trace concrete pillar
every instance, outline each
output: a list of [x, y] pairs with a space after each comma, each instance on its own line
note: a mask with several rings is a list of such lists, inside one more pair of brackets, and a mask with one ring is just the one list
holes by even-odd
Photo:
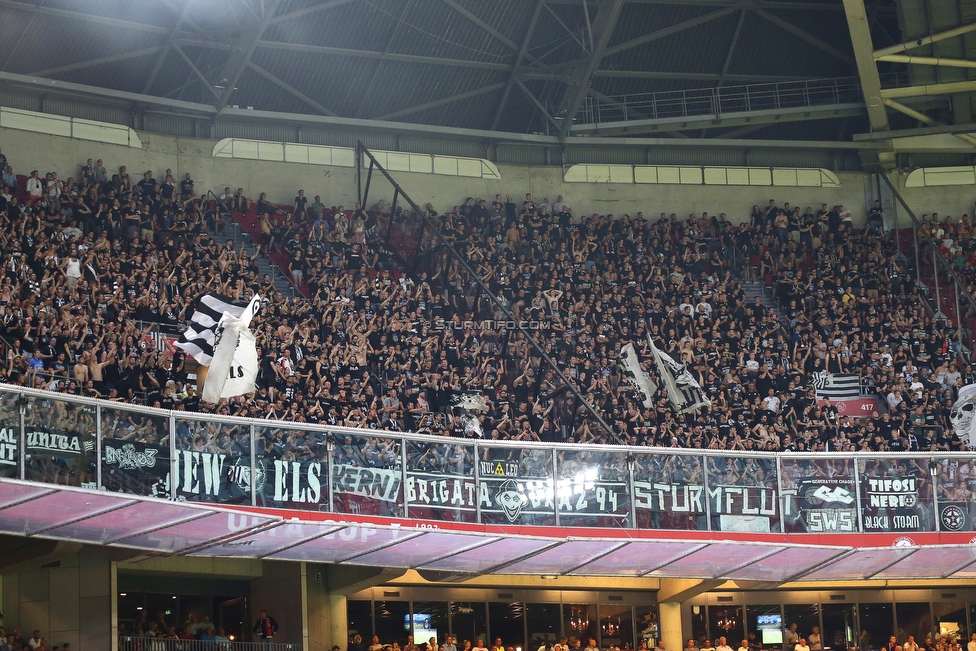
[[683, 639], [681, 609], [681, 603], [675, 601], [659, 602], [660, 623], [661, 635], [667, 651], [681, 651], [684, 646]]
[[251, 580], [251, 601], [249, 607], [249, 628], [257, 619], [257, 615], [260, 610], [266, 610], [277, 622], [280, 627], [275, 641], [294, 644], [301, 644], [303, 651], [309, 651], [309, 643], [307, 601], [306, 564], [302, 563], [275, 561], [263, 561], [263, 576]]
[[4, 571], [2, 600], [5, 626], [10, 629], [19, 628], [27, 635], [38, 628], [52, 645], [70, 644], [75, 649], [117, 649], [117, 618], [115, 604], [115, 566], [103, 550], [96, 548], [84, 548], [74, 554], [46, 566]]

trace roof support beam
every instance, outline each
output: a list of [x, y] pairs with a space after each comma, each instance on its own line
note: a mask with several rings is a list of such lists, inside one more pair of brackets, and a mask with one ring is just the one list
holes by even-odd
[[743, 26], [746, 13], [746, 10], [741, 10], [738, 22], [721, 72], [718, 85], [721, 86], [724, 82], [734, 54], [741, 32]]
[[607, 47], [617, 24], [624, 5], [624, 0], [612, 0], [607, 4], [601, 7], [593, 21], [593, 31], [596, 35], [592, 51], [584, 68], [579, 70], [579, 74], [573, 75], [567, 86], [557, 112], [562, 122], [559, 135], [560, 139], [564, 140], [568, 135], [573, 124], [573, 120], [582, 103], [593, 77], [607, 51]]
[[[843, 5], [835, 2], [797, 2], [774, 0], [758, 0], [754, 4], [763, 8], [777, 10], [843, 11]], [[714, 7], [735, 6], [741, 4], [741, 0], [627, 0], [628, 4], [649, 5], [672, 5]], [[581, 6], [585, 0], [546, 0], [552, 4], [559, 4]]]
[[518, 86], [530, 101], [547, 119], [551, 123], [558, 128], [560, 126], [558, 121], [552, 116], [546, 108], [522, 82], [518, 77], [513, 77], [516, 85]]
[[[902, 104], [891, 99], [885, 99], [884, 104], [889, 107], [923, 123], [929, 126], [944, 126], [943, 124], [916, 110]], [[962, 133], [953, 133], [954, 137], [971, 145], [976, 145], [976, 138], [968, 134]]]
[[[184, 6], [183, 10], [179, 12], [178, 19], [170, 34], [166, 44], [159, 56], [150, 75], [147, 79], [142, 91], [145, 95], [149, 92], [162, 69], [170, 49], [172, 46], [174, 37], [178, 34], [183, 23], [187, 18], [187, 13], [192, 0], [186, 0]], [[198, 32], [202, 31], [197, 27]]]
[[74, 63], [29, 73], [30, 75], [41, 76], [51, 76], [75, 70], [142, 57], [151, 55], [163, 51], [165, 47], [157, 46], [129, 52], [122, 53]]
[[322, 54], [327, 55], [374, 59], [430, 65], [436, 65], [506, 71], [512, 67], [508, 64], [470, 61], [435, 57], [389, 53], [322, 46], [317, 46], [269, 41], [260, 41], [256, 44], [259, 48]]
[[276, 24], [284, 21], [307, 16], [307, 15], [353, 2], [358, 0], [330, 0], [307, 8], [293, 11], [274, 17], [269, 20], [269, 24]]
[[504, 81], [484, 87], [475, 89], [469, 91], [400, 110], [373, 118], [377, 120], [390, 120], [396, 118], [460, 101], [490, 93], [501, 89], [506, 86]]
[[234, 91], [235, 87], [243, 73], [247, 68], [255, 49], [270, 21], [276, 12], [281, 0], [270, 0], [261, 3], [264, 14], [260, 23], [250, 26], [242, 33], [216, 81], [225, 86], [215, 106], [218, 113], [223, 110]]
[[486, 23], [477, 16], [459, 4], [454, 0], [441, 0], [446, 4], [475, 24], [513, 51], [519, 51], [519, 46], [508, 38]]
[[335, 113], [309, 97], [283, 80], [253, 62], [249, 60], [246, 65], [255, 72], [269, 81], [317, 110], [324, 115], [336, 117]]
[[976, 68], [976, 61], [970, 60], [956, 59], [937, 57], [931, 57], [908, 55], [891, 54], [876, 57], [876, 61], [895, 62], [909, 64], [938, 66], [968, 68]]
[[[840, 60], [852, 65], [856, 62], [854, 58], [839, 50], [801, 29], [791, 23], [776, 16], [761, 8], [757, 8], [753, 10], [755, 14], [789, 32], [801, 39], [805, 41]], [[856, 51], [858, 45], [857, 40], [854, 43]], [[863, 11], [863, 0], [859, 0], [861, 5]], [[868, 47], [870, 50], [870, 38], [868, 38]], [[847, 5], [847, 0], [845, 0], [845, 5]]]
[[945, 95], [959, 93], [964, 93], [976, 91], [976, 79], [971, 81], [951, 82], [926, 85], [887, 89], [881, 90], [880, 94], [881, 98], [888, 99], [896, 99], [927, 96], [938, 95]]
[[174, 50], [182, 57], [185, 63], [189, 66], [191, 70], [202, 82], [207, 89], [216, 99], [220, 100], [220, 95], [213, 86], [213, 84], [206, 78], [195, 64], [178, 45], [174, 43], [173, 46]]
[[39, 6], [13, 0], [0, 0], [0, 8], [5, 8], [70, 19], [72, 21], [88, 22], [118, 28], [128, 29], [166, 35], [170, 34], [170, 28], [133, 22], [50, 7]]
[[879, 60], [886, 55], [895, 54], [957, 36], [976, 31], [976, 23], [972, 23], [907, 42], [880, 49], [874, 52], [875, 59]]
[[490, 129], [495, 130], [497, 129], [506, 106], [513, 86], [515, 82], [515, 78], [516, 72], [528, 48], [542, 9], [545, 5], [544, 0], [537, 0], [536, 7], [528, 29], [522, 43], [515, 61], [513, 65], [501, 99]]
[[867, 107], [871, 131], [887, 131], [889, 127], [886, 109], [882, 102], [883, 94], [881, 88], [880, 78], [873, 55], [873, 47], [864, 0], [844, 0], [845, 9], [863, 94]]
[[604, 56], [609, 56], [680, 32], [723, 17], [740, 10], [735, 6], [708, 13], [644, 35], [619, 44], [605, 50]]

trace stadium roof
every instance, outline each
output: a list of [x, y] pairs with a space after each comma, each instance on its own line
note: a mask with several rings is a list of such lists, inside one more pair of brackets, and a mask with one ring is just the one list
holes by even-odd
[[960, 540], [962, 544], [921, 544], [906, 536], [895, 538], [885, 547], [870, 547], [882, 538], [861, 534], [832, 545], [830, 536], [800, 536], [775, 536], [764, 542], [751, 542], [764, 536], [700, 532], [624, 531], [523, 528], [516, 532], [491, 527], [454, 528], [446, 522], [441, 529], [376, 524], [351, 516], [310, 513], [302, 520], [292, 511], [285, 517], [252, 509], [234, 509], [0, 479], [0, 533], [123, 548], [147, 554], [245, 558], [332, 563], [415, 569], [441, 578], [463, 578], [484, 574], [502, 574], [721, 579], [775, 583], [798, 581], [842, 581], [872, 579], [976, 579], [976, 548], [965, 534], [911, 534], [918, 538], [942, 536], [941, 541]]
[[[739, 137], [802, 140], [846, 140], [870, 128], [844, 3], [839, 0], [218, 0], [163, 0], [151, 3], [108, 0], [0, 0], [0, 42], [7, 43], [0, 79], [23, 75], [163, 99], [226, 107], [521, 133], [633, 135], [663, 133], [680, 137]], [[876, 48], [901, 42], [894, 0], [868, 0], [867, 26]], [[903, 63], [881, 63], [887, 84], [905, 84]]]

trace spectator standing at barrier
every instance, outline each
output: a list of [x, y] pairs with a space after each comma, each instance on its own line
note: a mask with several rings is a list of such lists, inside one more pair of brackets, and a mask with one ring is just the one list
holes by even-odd
[[273, 617], [268, 614], [267, 611], [263, 609], [259, 611], [259, 617], [253, 628], [253, 632], [266, 644], [272, 644], [275, 636], [278, 630], [278, 624]]

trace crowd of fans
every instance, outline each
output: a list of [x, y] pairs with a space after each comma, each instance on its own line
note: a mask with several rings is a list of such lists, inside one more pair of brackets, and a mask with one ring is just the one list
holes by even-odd
[[[644, 445], [752, 450], [959, 450], [948, 417], [958, 388], [976, 380], [976, 371], [960, 357], [947, 324], [928, 316], [912, 278], [882, 226], [880, 203], [860, 230], [844, 206], [799, 209], [772, 201], [735, 223], [725, 215], [575, 215], [562, 199], [469, 199], [440, 214], [428, 203], [427, 215], [488, 285], [484, 292], [456, 261], [411, 279], [383, 242], [390, 220], [407, 221], [402, 207], [330, 208], [299, 193], [293, 206], [273, 206], [264, 195], [255, 203], [227, 187], [215, 203], [198, 194], [190, 174], [146, 172], [138, 181], [90, 160], [63, 182], [55, 172], [18, 179], [16, 164], [2, 155], [0, 323], [5, 365], [0, 374], [6, 383], [176, 409], [390, 430], [530, 441], [611, 442]], [[243, 299], [260, 293], [263, 307], [253, 325], [261, 359], [257, 393], [214, 406], [201, 404], [193, 389], [192, 366], [182, 352], [160, 349], [148, 335], [154, 323], [178, 332], [205, 291]], [[264, 238], [256, 255], [287, 255], [291, 276], [309, 295], [286, 299], [258, 269], [255, 258], [219, 236], [223, 211], [257, 212]], [[884, 401], [873, 418], [855, 419], [818, 405], [809, 379], [817, 372], [857, 373]], [[652, 360], [647, 338], [693, 373], [713, 405], [688, 415], [675, 414]], [[532, 335], [614, 432], [605, 432], [579, 404], [556, 401], [559, 379], [521, 332], [491, 327], [487, 320], [506, 318], [495, 298], [520, 321], [542, 324]], [[619, 361], [621, 347], [634, 343], [646, 375], [660, 388], [648, 408]], [[787, 318], [745, 298], [741, 283], [757, 280], [770, 285]], [[450, 401], [459, 391], [481, 393], [488, 408], [465, 416]], [[968, 224], [950, 222], [952, 247], [969, 250]], [[157, 427], [129, 419], [141, 439], [156, 441]]]

